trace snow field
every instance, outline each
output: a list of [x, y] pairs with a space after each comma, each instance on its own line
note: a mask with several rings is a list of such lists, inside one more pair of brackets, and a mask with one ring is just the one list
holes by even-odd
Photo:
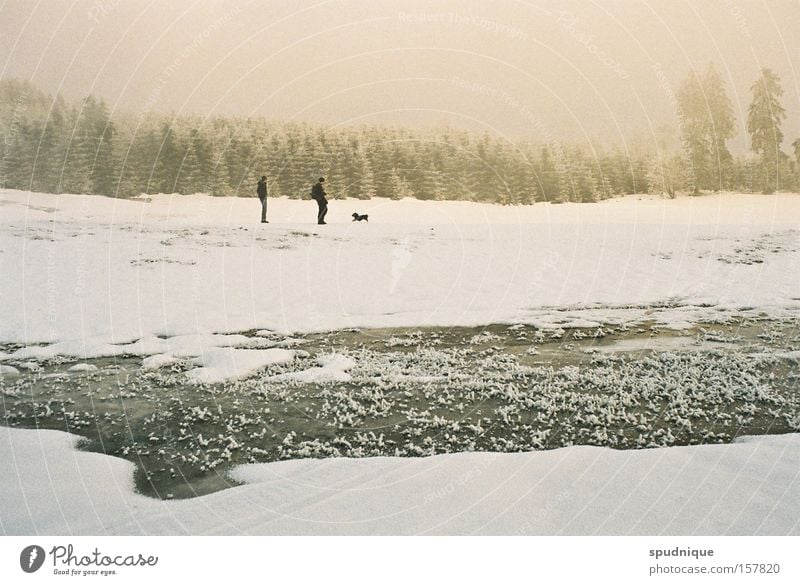
[[800, 529], [797, 512], [800, 496], [798, 435], [754, 437], [733, 444], [636, 451], [619, 451], [594, 447], [574, 447], [544, 452], [505, 454], [474, 453], [411, 459], [401, 458], [305, 460], [239, 467], [233, 474], [247, 484], [191, 500], [159, 501], [133, 493], [132, 464], [117, 458], [74, 450], [77, 438], [62, 432], [0, 428], [0, 525], [5, 534], [123, 534], [127, 535], [204, 534], [404, 534], [749, 535], [754, 534], [797, 535]]
[[[329, 226], [313, 226], [313, 201], [270, 200], [270, 225], [257, 225], [258, 200], [160, 195], [137, 201], [0, 190], [0, 381], [6, 425], [63, 428], [85, 434], [110, 453], [141, 462], [134, 478], [130, 464], [103, 454], [74, 451], [75, 437], [55, 432], [0, 428], [0, 526], [6, 533], [259, 533], [794, 534], [798, 533], [796, 433], [737, 442], [742, 435], [799, 430], [796, 320], [800, 306], [800, 196], [727, 194], [671, 201], [633, 196], [600, 203], [506, 207], [460, 202], [332, 201]], [[690, 331], [708, 322], [732, 326], [650, 354], [626, 334], [640, 327]], [[383, 348], [354, 344], [335, 347], [309, 333], [372, 327]], [[441, 342], [454, 327], [506, 323], [523, 346], [512, 351], [505, 333], [477, 330], [454, 346]], [[737, 326], [756, 319], [768, 323], [760, 341], [738, 339]], [[735, 443], [624, 452], [575, 444], [629, 448], [724, 442]], [[443, 333], [387, 334], [387, 327], [439, 327]], [[584, 348], [588, 338], [618, 335], [618, 347]], [[183, 501], [157, 501], [134, 494], [134, 486], [164, 498], [207, 495]], [[370, 213], [370, 224], [349, 222], [351, 212]], [[228, 490], [232, 480], [249, 483]]]
[[[270, 202], [271, 224], [257, 224], [258, 199], [158, 195], [148, 202], [75, 195], [51, 195], [2, 190], [0, 194], [0, 311], [0, 343], [63, 343], [52, 350], [89, 356], [106, 354], [115, 345], [186, 335], [207, 335], [265, 329], [286, 333], [365, 327], [481, 325], [494, 322], [544, 324], [566, 320], [565, 325], [586, 325], [584, 309], [593, 309], [593, 322], [620, 321], [630, 309], [675, 308], [662, 316], [677, 326], [720, 310], [758, 310], [774, 317], [800, 308], [797, 275], [800, 271], [800, 196], [724, 195], [673, 200], [633, 196], [600, 203], [503, 207], [475, 203], [403, 201], [332, 201], [330, 226], [312, 225], [314, 202], [279, 199]], [[371, 223], [351, 223], [348, 216], [354, 210], [370, 213]], [[559, 311], [573, 309], [572, 322]]]

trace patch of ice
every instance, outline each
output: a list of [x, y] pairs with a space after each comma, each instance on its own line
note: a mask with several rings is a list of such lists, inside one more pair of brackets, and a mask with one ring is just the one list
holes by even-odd
[[593, 352], [612, 353], [618, 352], [641, 351], [662, 351], [680, 349], [691, 349], [695, 350], [708, 349], [712, 349], [722, 344], [705, 343], [699, 344], [696, 338], [688, 336], [683, 337], [663, 337], [641, 338], [629, 338], [616, 340], [608, 344], [599, 345], [592, 348]]

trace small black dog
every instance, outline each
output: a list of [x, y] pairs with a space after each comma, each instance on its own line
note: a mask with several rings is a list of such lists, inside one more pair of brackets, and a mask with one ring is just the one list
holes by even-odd
[[362, 214], [354, 213], [352, 215], [353, 219], [352, 221], [365, 221], [369, 222], [367, 214]]

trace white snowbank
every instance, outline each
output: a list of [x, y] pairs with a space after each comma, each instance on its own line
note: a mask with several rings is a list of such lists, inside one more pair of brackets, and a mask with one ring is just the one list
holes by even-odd
[[149, 356], [142, 360], [142, 367], [145, 369], [155, 369], [174, 364], [180, 361], [179, 358], [165, 354], [158, 354]]
[[100, 357], [110, 357], [124, 355], [146, 355], [165, 353], [178, 357], [193, 357], [201, 354], [212, 348], [236, 346], [244, 346], [261, 345], [264, 341], [241, 335], [197, 334], [161, 338], [150, 335], [131, 343], [112, 343], [106, 338], [87, 338], [58, 342], [45, 345], [34, 345], [21, 348], [10, 354], [2, 355], [0, 359], [36, 359], [51, 358], [59, 355], [83, 358]]
[[211, 384], [243, 378], [268, 365], [291, 362], [294, 358], [295, 353], [290, 350], [273, 348], [264, 350], [222, 348], [209, 351], [192, 361], [201, 366], [188, 371], [186, 374], [190, 382]]
[[392, 458], [304, 460], [239, 467], [232, 475], [248, 484], [187, 501], [157, 501], [133, 493], [132, 463], [104, 455], [75, 451], [76, 437], [60, 432], [0, 428], [0, 531], [8, 535], [41, 534], [449, 534], [777, 535], [800, 534], [800, 434], [751, 438], [735, 444], [617, 452], [606, 448], [576, 447], [551, 451], [514, 454], [469, 453], [417, 459]]
[[[80, 358], [124, 352], [179, 355], [165, 338], [254, 330], [298, 332], [357, 327], [480, 325], [491, 322], [520, 322], [552, 326], [649, 318], [678, 326], [729, 311], [775, 314], [800, 309], [800, 195], [722, 195], [672, 200], [632, 196], [598, 203], [507, 207], [461, 202], [384, 201], [332, 201], [329, 226], [312, 225], [315, 209], [313, 201], [270, 200], [270, 224], [258, 224], [258, 199], [161, 195], [149, 203], [80, 195], [54, 195], [0, 190], [0, 341], [23, 343], [62, 342], [58, 345], [20, 349], [15, 359], [69, 353]], [[370, 224], [349, 222], [354, 210], [370, 214]]]

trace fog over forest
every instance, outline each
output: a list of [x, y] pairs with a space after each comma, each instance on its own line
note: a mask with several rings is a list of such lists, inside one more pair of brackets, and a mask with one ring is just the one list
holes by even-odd
[[736, 154], [749, 148], [744, 129], [750, 86], [762, 67], [769, 67], [782, 78], [787, 95], [786, 137], [800, 136], [800, 86], [798, 79], [800, 8], [795, 0], [636, 1], [632, 0], [569, 1], [385, 0], [364, 1], [218, 0], [170, 2], [99, 0], [12, 2], [0, 6], [0, 76], [27, 79], [48, 92], [79, 100], [89, 94], [105, 99], [113, 110], [252, 116], [319, 122], [330, 125], [397, 123], [410, 126], [442, 124], [542, 142], [548, 137], [569, 142], [590, 139], [616, 144], [624, 140], [651, 140], [654, 129], [675, 121], [674, 94], [687, 71], [715, 62], [728, 86], [739, 131], [730, 146]]
[[[210, 192], [220, 195], [250, 194], [250, 183], [263, 172], [271, 176], [272, 192], [299, 198], [316, 174], [336, 174], [338, 195], [472, 199], [509, 203], [562, 200], [593, 201], [621, 193], [717, 190], [768, 191], [798, 188], [797, 138], [800, 134], [800, 87], [795, 65], [800, 54], [800, 6], [794, 1], [635, 2], [631, 0], [602, 0], [597, 2], [357, 1], [287, 2], [228, 1], [170, 2], [79, 0], [69, 3], [47, 0], [39, 3], [11, 2], [0, 7], [3, 96], [3, 186], [61, 192], [79, 190], [124, 196], [153, 191]], [[761, 100], [761, 113], [779, 109], [749, 129], [755, 87], [765, 71], [775, 78], [774, 93]]]

